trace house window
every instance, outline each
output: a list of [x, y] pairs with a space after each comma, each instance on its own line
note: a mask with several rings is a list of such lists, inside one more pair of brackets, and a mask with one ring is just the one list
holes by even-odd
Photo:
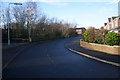
[[112, 24], [112, 28], [114, 28], [114, 21]]
[[116, 19], [115, 26], [116, 28], [118, 25], [118, 21]]
[[110, 28], [109, 23], [108, 25], [108, 31]]
[[120, 25], [120, 19], [119, 21], [119, 27]]

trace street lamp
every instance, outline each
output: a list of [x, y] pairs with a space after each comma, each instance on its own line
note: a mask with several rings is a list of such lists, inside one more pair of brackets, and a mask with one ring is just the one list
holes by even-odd
[[8, 24], [8, 46], [10, 46], [10, 30], [9, 27], [10, 29], [9, 22], [10, 24], [9, 19], [9, 14], [10, 8], [10, 4], [18, 5], [22, 5], [22, 3], [9, 3], [8, 8], [8, 20], [7, 18], [8, 22], [7, 20]]

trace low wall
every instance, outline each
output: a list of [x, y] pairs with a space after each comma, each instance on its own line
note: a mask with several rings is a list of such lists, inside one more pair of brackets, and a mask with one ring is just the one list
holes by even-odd
[[84, 42], [81, 38], [80, 42], [80, 46], [88, 49], [99, 51], [103, 52], [114, 55], [120, 55], [120, 46], [111, 46], [99, 44], [91, 43]]

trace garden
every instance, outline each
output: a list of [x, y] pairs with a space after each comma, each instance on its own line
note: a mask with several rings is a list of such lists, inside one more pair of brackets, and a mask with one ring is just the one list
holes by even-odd
[[115, 45], [120, 46], [120, 35], [114, 32], [109, 32], [108, 34], [108, 30], [105, 30], [102, 26], [101, 29], [95, 29], [94, 27], [90, 27], [92, 28], [86, 30], [83, 35], [83, 39], [85, 42], [92, 43], [102, 44], [106, 45], [113, 46]]

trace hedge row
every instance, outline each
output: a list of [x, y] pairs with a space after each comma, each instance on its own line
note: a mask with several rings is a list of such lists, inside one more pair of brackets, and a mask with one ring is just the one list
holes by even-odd
[[115, 45], [119, 45], [120, 43], [120, 35], [114, 32], [109, 32], [108, 34], [108, 31], [103, 29], [103, 28], [99, 30], [98, 29], [90, 28], [91, 29], [87, 29], [83, 35], [83, 38], [85, 42], [94, 43], [102, 44], [106, 44], [111, 46]]

